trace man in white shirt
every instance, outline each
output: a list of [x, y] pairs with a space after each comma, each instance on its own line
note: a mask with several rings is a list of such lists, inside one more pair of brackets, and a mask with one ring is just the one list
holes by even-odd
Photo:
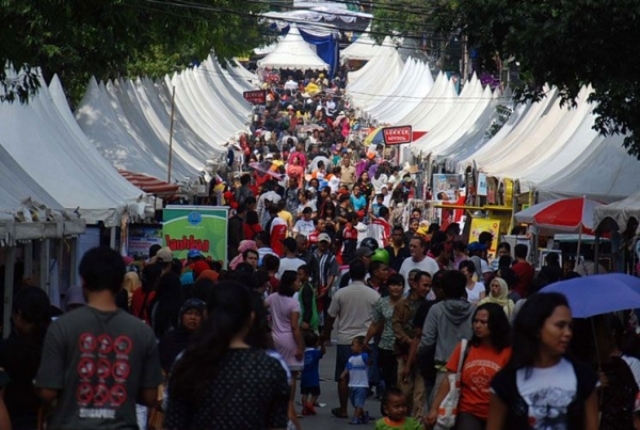
[[334, 321], [338, 319], [337, 332], [337, 349], [335, 375], [335, 379], [338, 384], [338, 390], [340, 407], [332, 410], [332, 414], [339, 417], [347, 417], [348, 383], [340, 377], [351, 354], [351, 343], [355, 337], [365, 336], [371, 323], [374, 304], [380, 299], [380, 295], [374, 290], [368, 286], [364, 282], [367, 271], [365, 264], [362, 260], [356, 259], [349, 265], [352, 283], [336, 292], [327, 311], [328, 315], [323, 332], [323, 341], [330, 340]]
[[327, 116], [333, 117], [335, 114], [336, 105], [331, 96], [330, 95], [326, 97], [324, 105]]
[[[438, 263], [432, 258], [426, 255], [427, 249], [426, 250], [427, 244], [423, 238], [416, 236], [410, 240], [409, 249], [411, 256], [405, 259], [400, 269], [399, 273], [404, 277], [405, 281], [408, 280], [409, 272], [416, 269], [426, 272], [433, 276], [439, 269]], [[408, 281], [405, 284], [405, 294], [408, 290]]]
[[311, 207], [305, 207], [302, 211], [302, 216], [295, 224], [293, 228], [293, 233], [303, 235], [308, 239], [309, 235], [315, 231], [315, 227], [312, 217], [313, 211]]
[[285, 256], [280, 259], [280, 265], [275, 277], [280, 280], [285, 271], [297, 271], [299, 267], [305, 264], [305, 261], [297, 257], [297, 248], [298, 246], [296, 240], [292, 238], [287, 238], [282, 241], [284, 245], [285, 251]]
[[289, 76], [284, 86], [285, 90], [290, 90], [292, 94], [297, 93], [299, 89], [298, 83], [294, 80], [292, 76]]

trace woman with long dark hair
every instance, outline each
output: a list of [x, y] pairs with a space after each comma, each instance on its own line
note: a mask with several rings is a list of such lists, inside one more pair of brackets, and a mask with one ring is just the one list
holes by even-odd
[[179, 325], [179, 312], [184, 299], [179, 275], [172, 272], [168, 272], [161, 277], [157, 287], [157, 292], [150, 306], [150, 316], [153, 328], [157, 338], [162, 338], [165, 334]]
[[[489, 412], [490, 384], [493, 377], [508, 361], [511, 355], [510, 340], [510, 325], [505, 313], [498, 304], [488, 303], [479, 306], [476, 310], [472, 319], [473, 329], [473, 334], [463, 354], [461, 347], [461, 343], [455, 348], [446, 366], [449, 374], [456, 374], [460, 360], [462, 360], [461, 387], [458, 408], [458, 415], [455, 428], [461, 430], [485, 430]], [[426, 425], [434, 425], [438, 415], [438, 409], [450, 389], [449, 378], [445, 378], [435, 397], [426, 421]]]
[[515, 319], [512, 356], [507, 366], [496, 375], [491, 384], [492, 389], [487, 430], [536, 429], [560, 428], [570, 430], [598, 430], [598, 402], [596, 388], [598, 377], [588, 365], [575, 360], [566, 353], [573, 335], [571, 310], [565, 297], [557, 293], [538, 293], [528, 298]]
[[33, 286], [27, 286], [19, 289], [14, 298], [12, 314], [13, 331], [10, 337], [0, 342], [0, 366], [4, 370], [11, 380], [4, 390], [4, 398], [14, 429], [32, 429], [37, 427], [38, 413], [40, 402], [34, 389], [33, 382], [39, 367], [45, 335], [50, 322], [50, 302], [46, 293], [40, 288]]
[[290, 391], [285, 370], [276, 359], [268, 356], [263, 350], [250, 346], [246, 340], [252, 330], [256, 316], [254, 293], [242, 285], [234, 282], [220, 282], [211, 292], [208, 303], [208, 317], [182, 356], [175, 364], [169, 382], [164, 429], [215, 429], [220, 430], [285, 428], [287, 424], [287, 414]]

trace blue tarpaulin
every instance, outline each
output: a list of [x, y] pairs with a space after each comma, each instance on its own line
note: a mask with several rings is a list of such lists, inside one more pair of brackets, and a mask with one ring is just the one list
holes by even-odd
[[[330, 66], [329, 75], [331, 79], [335, 76], [336, 71], [339, 66], [339, 54], [338, 35], [334, 33], [329, 33], [326, 35], [319, 35], [312, 31], [301, 26], [297, 26], [305, 42], [315, 46], [317, 55]], [[288, 33], [290, 26], [288, 26], [282, 29], [282, 33], [283, 35]]]

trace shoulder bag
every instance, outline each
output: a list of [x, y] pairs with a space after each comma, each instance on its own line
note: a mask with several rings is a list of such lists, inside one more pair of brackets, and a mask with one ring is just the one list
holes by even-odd
[[463, 365], [467, 354], [468, 340], [462, 338], [457, 371], [455, 374], [448, 374], [447, 377], [449, 381], [449, 392], [440, 405], [438, 412], [437, 423], [440, 428], [449, 429], [453, 428], [455, 425], [458, 413], [458, 405], [460, 396], [461, 384], [461, 377]]

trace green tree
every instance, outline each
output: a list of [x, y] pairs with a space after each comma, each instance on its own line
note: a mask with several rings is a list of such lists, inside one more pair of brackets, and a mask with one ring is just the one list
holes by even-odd
[[378, 0], [372, 3], [367, 1], [366, 4], [371, 4], [374, 17], [373, 26], [374, 36], [378, 42], [382, 41], [386, 34], [398, 33], [399, 36], [418, 38], [425, 46], [426, 52], [433, 64], [442, 70], [451, 70], [450, 64], [456, 64], [453, 70], [457, 70], [457, 64], [461, 55], [461, 50], [458, 38], [460, 31], [453, 28], [449, 31], [444, 31], [444, 26], [440, 28], [436, 26], [435, 14], [442, 9], [448, 10], [449, 0]]
[[0, 69], [1, 101], [27, 101], [39, 86], [35, 68], [40, 67], [46, 80], [57, 72], [71, 101], [79, 100], [90, 77], [95, 76], [99, 79], [144, 75], [155, 77], [184, 68], [205, 58], [213, 50], [220, 59], [248, 53], [253, 47], [270, 43], [271, 37], [266, 28], [259, 24], [256, 15], [268, 9], [268, 4], [228, 0], [0, 0], [0, 63], [13, 65], [19, 74]]
[[506, 60], [519, 62], [522, 81], [527, 84], [519, 92], [520, 97], [534, 99], [543, 97], [542, 87], [546, 83], [557, 86], [565, 102], [572, 104], [582, 86], [591, 84], [595, 90], [589, 99], [598, 105], [594, 110], [598, 116], [594, 128], [605, 135], [619, 133], [628, 134], [623, 144], [630, 154], [640, 159], [640, 59], [636, 45], [640, 39], [640, 2], [636, 0], [551, 0], [529, 1], [505, 0], [456, 0], [450, 3], [439, 5], [434, 11], [433, 20], [442, 35], [460, 28], [478, 53], [481, 66], [490, 70], [497, 70]]

